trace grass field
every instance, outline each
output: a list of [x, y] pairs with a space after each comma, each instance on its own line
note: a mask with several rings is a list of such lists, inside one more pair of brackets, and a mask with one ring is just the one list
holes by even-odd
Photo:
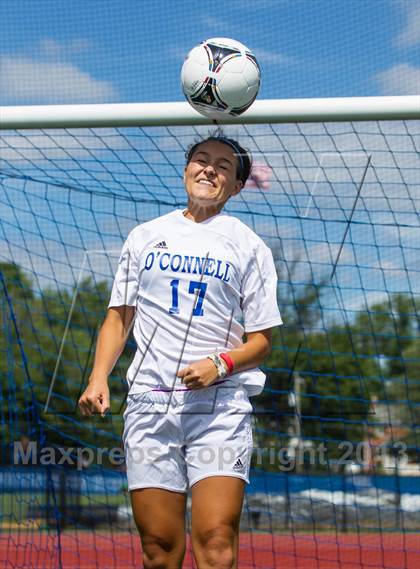
[[[318, 534], [275, 535], [242, 533], [241, 537], [239, 569], [412, 569], [418, 569], [420, 565], [420, 537], [415, 534], [404, 535], [399, 533], [380, 534]], [[0, 561], [3, 567], [25, 569], [133, 569], [141, 566], [140, 547], [139, 539], [135, 536], [125, 533], [90, 532], [76, 530], [63, 532], [59, 541], [55, 535], [44, 532], [23, 531], [0, 534]], [[191, 569], [195, 567], [192, 560], [190, 543], [188, 542], [184, 569]]]

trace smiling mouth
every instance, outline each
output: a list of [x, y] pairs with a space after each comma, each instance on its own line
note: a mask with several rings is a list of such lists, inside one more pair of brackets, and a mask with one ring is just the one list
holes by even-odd
[[198, 183], [206, 185], [213, 187], [214, 187], [214, 185], [210, 180], [204, 179], [200, 179], [202, 180], [198, 180], [197, 183]]

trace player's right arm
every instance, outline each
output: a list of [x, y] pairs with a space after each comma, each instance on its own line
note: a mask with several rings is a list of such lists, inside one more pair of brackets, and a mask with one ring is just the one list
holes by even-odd
[[134, 317], [135, 307], [124, 305], [109, 308], [106, 317], [99, 334], [96, 349], [93, 369], [89, 379], [88, 385], [78, 402], [81, 411], [83, 415], [90, 415], [96, 412], [104, 415], [110, 407], [108, 380], [110, 374], [123, 350], [131, 330]]

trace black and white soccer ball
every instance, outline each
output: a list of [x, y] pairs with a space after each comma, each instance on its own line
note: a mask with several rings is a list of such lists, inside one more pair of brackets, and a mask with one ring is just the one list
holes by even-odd
[[184, 62], [181, 73], [181, 79], [183, 91], [188, 101], [196, 110], [204, 115], [213, 119], [226, 118], [227, 115], [238, 116], [248, 109], [255, 99], [258, 93], [260, 85], [260, 69], [255, 56], [248, 48], [239, 42], [228, 38], [213, 38], [205, 41], [190, 51]]

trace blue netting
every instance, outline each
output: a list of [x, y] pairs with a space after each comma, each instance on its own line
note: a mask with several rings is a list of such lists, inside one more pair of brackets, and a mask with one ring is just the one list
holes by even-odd
[[[252, 479], [243, 516], [243, 567], [327, 567], [327, 560], [349, 566], [408, 567], [415, 552], [411, 532], [419, 529], [417, 478], [405, 476], [418, 471], [419, 365], [420, 255], [418, 122], [385, 122], [239, 126], [224, 129], [253, 151], [255, 163], [270, 167], [270, 189], [250, 186], [227, 204], [227, 211], [247, 222], [272, 248], [279, 275], [279, 303], [286, 325], [275, 332], [273, 352], [266, 364], [268, 379], [265, 393], [254, 400], [255, 455]], [[105, 313], [112, 277], [123, 240], [133, 226], [186, 204], [182, 180], [185, 149], [203, 129], [159, 127], [3, 132], [0, 144], [0, 226], [1, 310], [2, 332], [0, 343], [2, 462], [0, 473], [2, 542], [8, 550], [9, 566], [57, 567], [79, 567], [88, 547], [91, 566], [134, 567], [138, 545], [130, 519], [124, 469], [113, 461], [109, 451], [119, 449], [125, 393], [124, 372], [134, 348], [130, 343], [111, 379], [113, 413], [105, 419], [83, 419], [76, 411], [76, 401], [90, 370], [97, 329]], [[22, 451], [34, 442], [33, 454], [48, 446], [60, 453], [66, 448], [74, 464], [15, 466], [16, 442]], [[29, 536], [26, 565], [20, 565], [14, 546]], [[99, 464], [97, 449], [108, 448]]]

